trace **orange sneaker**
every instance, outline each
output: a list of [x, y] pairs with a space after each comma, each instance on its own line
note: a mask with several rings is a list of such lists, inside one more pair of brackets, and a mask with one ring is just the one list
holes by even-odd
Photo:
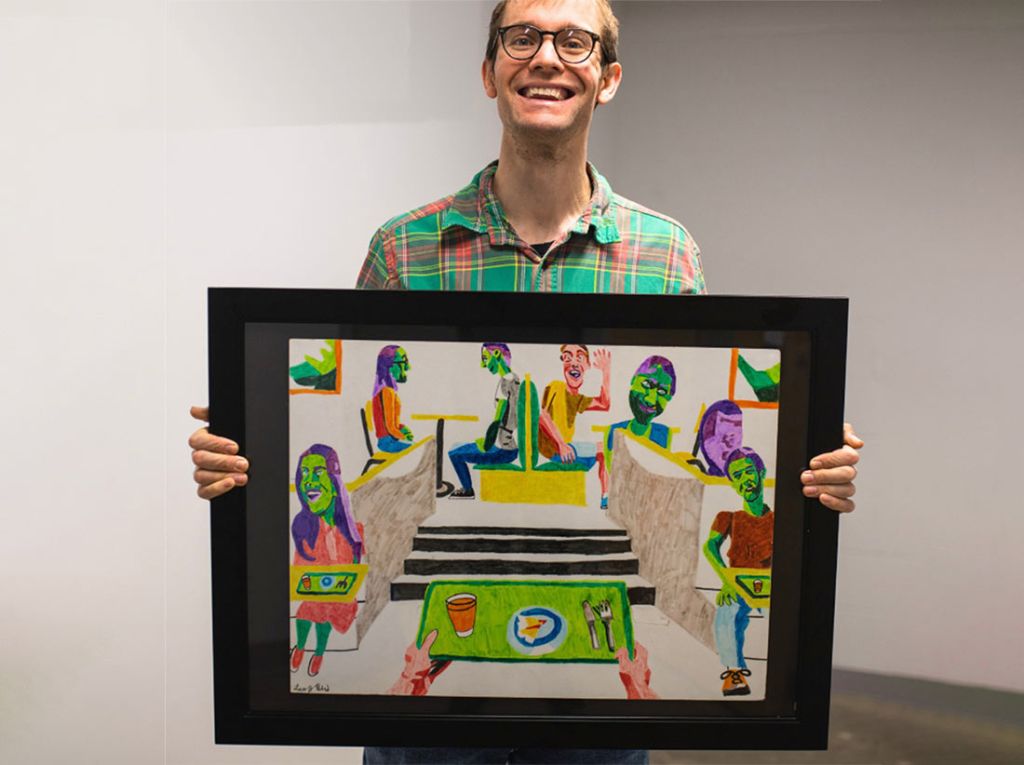
[[318, 655], [314, 654], [310, 660], [307, 671], [310, 677], [314, 677], [319, 673], [323, 660], [323, 655]]
[[722, 688], [722, 692], [724, 696], [741, 695], [748, 695], [751, 693], [749, 686], [744, 678], [752, 675], [750, 669], [728, 669], [720, 675], [720, 679], [724, 680]]
[[297, 645], [292, 648], [290, 663], [291, 670], [293, 673], [298, 671], [302, 662], [304, 654], [304, 650], [297, 647]]

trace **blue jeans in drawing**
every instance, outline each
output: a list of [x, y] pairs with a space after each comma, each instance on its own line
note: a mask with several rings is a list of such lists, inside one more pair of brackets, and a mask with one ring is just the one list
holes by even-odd
[[747, 669], [744, 654], [745, 632], [749, 624], [752, 609], [742, 598], [738, 598], [731, 604], [717, 607], [714, 625], [714, 632], [716, 645], [722, 664], [729, 669]]
[[363, 759], [364, 765], [581, 765], [648, 765], [649, 759], [647, 750], [628, 750], [491, 748], [485, 749], [365, 747]]
[[468, 491], [472, 491], [472, 482], [468, 464], [493, 465], [513, 462], [518, 456], [518, 449], [507, 450], [493, 447], [485, 452], [479, 449], [475, 442], [461, 443], [448, 452], [449, 457], [457, 475], [462, 488]]
[[[597, 460], [597, 444], [589, 442], [570, 442], [568, 445], [572, 448], [576, 456], [575, 463], [583, 466], [585, 470], [589, 470], [593, 467]], [[562, 463], [561, 456], [556, 452], [550, 459], [551, 462], [558, 463]]]
[[378, 450], [389, 453], [397, 453], [403, 451], [411, 446], [413, 442], [397, 439], [389, 435], [387, 435], [377, 440]]

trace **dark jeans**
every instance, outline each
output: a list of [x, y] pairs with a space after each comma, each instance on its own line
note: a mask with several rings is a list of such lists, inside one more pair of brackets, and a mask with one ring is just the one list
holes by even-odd
[[648, 765], [649, 759], [647, 750], [587, 749], [563, 749], [495, 748], [481, 749], [459, 748], [426, 748], [368, 747], [364, 749], [363, 765]]
[[485, 465], [512, 463], [518, 456], [518, 449], [507, 450], [494, 447], [485, 452], [480, 450], [474, 442], [457, 445], [448, 454], [463, 489], [472, 490], [472, 483], [468, 464], [480, 464]]

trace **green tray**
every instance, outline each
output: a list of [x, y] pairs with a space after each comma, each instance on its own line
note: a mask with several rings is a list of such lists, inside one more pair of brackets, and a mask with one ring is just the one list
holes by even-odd
[[[483, 580], [437, 580], [427, 586], [416, 644], [421, 645], [425, 636], [435, 629], [439, 632], [431, 648], [430, 657], [438, 660], [584, 662], [617, 663], [614, 652], [609, 650], [603, 622], [596, 616], [596, 604], [606, 599], [610, 603], [613, 615], [611, 626], [616, 649], [626, 646], [631, 659], [634, 654], [633, 628], [625, 583], [620, 581]], [[476, 595], [476, 614], [472, 635], [459, 637], [447, 612], [446, 599], [461, 592]], [[593, 648], [582, 605], [586, 599], [595, 610], [595, 628], [598, 639], [598, 649]]]

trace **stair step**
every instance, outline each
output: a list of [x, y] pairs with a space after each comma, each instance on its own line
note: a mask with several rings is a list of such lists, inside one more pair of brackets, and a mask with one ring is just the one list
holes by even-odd
[[580, 555], [531, 553], [433, 552], [415, 551], [404, 561], [404, 573], [409, 574], [479, 575], [512, 574], [524, 576], [593, 574], [598, 575], [613, 575], [636, 574], [639, 570], [639, 560], [631, 553], [617, 553], [598, 555]]
[[[655, 587], [648, 581], [638, 575], [626, 575], [613, 577], [593, 575], [574, 575], [562, 577], [545, 577], [546, 580], [556, 581], [560, 578], [573, 581], [589, 580], [604, 581], [611, 579], [622, 581], [626, 584], [629, 602], [633, 605], [655, 605]], [[455, 578], [450, 576], [406, 575], [398, 576], [391, 584], [391, 601], [423, 600], [428, 585], [433, 581], [438, 581]], [[488, 575], [487, 578], [498, 581], [502, 579], [521, 580], [522, 575]]]
[[466, 536], [499, 535], [539, 537], [593, 537], [628, 538], [626, 531], [618, 528], [564, 528], [542, 527], [498, 526], [485, 526], [422, 525], [418, 529], [418, 533], [433, 535], [461, 535]]
[[435, 552], [469, 552], [585, 554], [594, 555], [630, 552], [631, 542], [627, 536], [616, 537], [610, 536], [522, 536], [483, 534], [475, 535], [437, 534], [418, 534], [413, 541], [413, 550]]

